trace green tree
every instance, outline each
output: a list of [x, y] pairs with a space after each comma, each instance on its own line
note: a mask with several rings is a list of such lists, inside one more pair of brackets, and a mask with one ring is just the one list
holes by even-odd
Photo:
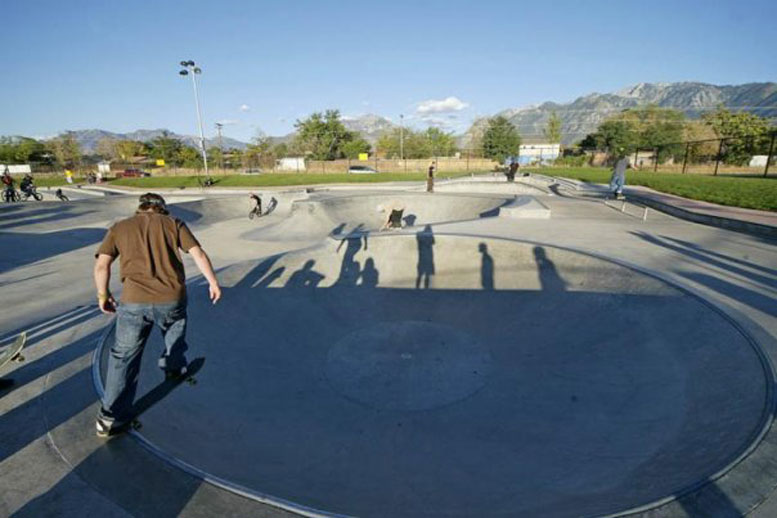
[[[115, 142], [115, 148], [116, 158], [120, 159], [123, 161], [128, 161], [137, 156], [143, 155], [146, 151], [146, 146], [140, 142], [132, 140], [120, 140]], [[156, 158], [163, 158], [161, 157], [153, 157]]]
[[638, 147], [638, 138], [636, 130], [632, 121], [615, 118], [605, 121], [599, 126], [597, 131], [594, 136], [594, 140], [598, 149], [607, 151], [612, 155], [622, 157], [630, 154]]
[[429, 158], [435, 156], [453, 156], [458, 150], [455, 137], [451, 134], [443, 131], [438, 128], [431, 127], [423, 131], [416, 131], [406, 128], [402, 131], [398, 128], [393, 129], [381, 135], [376, 143], [376, 150], [389, 158], [399, 158], [403, 147], [404, 158], [411, 159]]
[[703, 115], [703, 119], [715, 132], [718, 138], [727, 138], [724, 144], [722, 158], [726, 163], [741, 165], [747, 164], [754, 154], [764, 153], [768, 152], [767, 145], [770, 127], [767, 119], [748, 112], [732, 112], [721, 105], [715, 112]]
[[422, 138], [426, 139], [427, 143], [428, 153], [427, 157], [436, 156], [453, 156], [458, 150], [455, 138], [452, 133], [447, 133], [440, 129], [435, 127], [430, 127], [422, 134]]
[[371, 144], [362, 137], [357, 137], [352, 140], [345, 142], [342, 146], [342, 153], [346, 158], [355, 159], [362, 153], [368, 153], [371, 149]]
[[253, 142], [246, 147], [242, 154], [243, 166], [247, 168], [254, 168], [258, 167], [265, 168], [272, 168], [276, 158], [274, 153], [271, 139], [267, 136], [260, 132], [254, 137]]
[[295, 124], [297, 131], [294, 141], [294, 147], [316, 160], [331, 160], [345, 157], [344, 147], [347, 143], [360, 138], [357, 133], [347, 130], [340, 119], [340, 114], [338, 110], [328, 110], [324, 113], [316, 112], [304, 120], [298, 120]]
[[182, 166], [184, 158], [190, 156], [190, 152], [181, 153], [184, 146], [181, 141], [170, 137], [168, 133], [164, 132], [161, 136], [155, 138], [148, 143], [149, 149], [149, 154], [152, 158], [164, 160], [167, 165]]
[[20, 164], [34, 162], [42, 162], [46, 161], [47, 150], [45, 145], [41, 142], [31, 138], [23, 137], [0, 137], [0, 163], [9, 164]]
[[273, 153], [277, 158], [281, 158], [285, 157], [289, 155], [289, 149], [286, 143], [281, 142], [277, 144], [273, 147]]
[[[376, 152], [380, 153], [387, 158], [399, 158], [401, 149], [401, 139], [404, 138], [406, 143], [407, 138], [413, 133], [405, 127], [404, 131], [399, 128], [395, 128], [381, 134], [376, 142]], [[407, 153], [405, 153], [405, 157], [409, 157]]]
[[557, 113], [554, 110], [550, 115], [548, 119], [546, 127], [543, 131], [544, 135], [548, 142], [553, 144], [561, 142], [561, 120]]
[[193, 147], [184, 145], [182, 144], [177, 150], [176, 155], [173, 162], [183, 167], [189, 168], [202, 169], [203, 165], [201, 152], [197, 149]]
[[106, 137], [99, 140], [96, 146], [95, 153], [100, 157], [105, 160], [114, 160], [118, 157], [118, 153], [116, 147], [117, 140], [109, 137]]
[[508, 156], [513, 156], [518, 154], [521, 142], [521, 138], [516, 128], [508, 119], [503, 116], [497, 116], [488, 120], [488, 124], [483, 135], [483, 150], [485, 158], [490, 158], [496, 160], [500, 163], [504, 162]]
[[62, 167], [75, 167], [80, 165], [82, 155], [80, 145], [71, 131], [66, 133], [48, 141], [46, 145], [47, 150], [53, 155], [57, 164]]

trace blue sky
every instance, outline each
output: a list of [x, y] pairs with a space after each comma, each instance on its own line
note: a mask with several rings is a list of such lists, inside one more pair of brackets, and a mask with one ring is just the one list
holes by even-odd
[[401, 112], [412, 126], [443, 122], [449, 130], [463, 130], [475, 116], [550, 100], [564, 102], [589, 93], [614, 91], [635, 83], [688, 80], [724, 84], [777, 80], [777, 1], [603, 1], [591, 0], [530, 2], [508, 1], [271, 1], [34, 1], [5, 2], [0, 33], [0, 135], [50, 136], [67, 129], [98, 128], [121, 132], [162, 127], [192, 135], [196, 130], [191, 82], [177, 74], [180, 59], [192, 59], [203, 68], [201, 87], [206, 134], [213, 135], [215, 121], [225, 121], [224, 135], [248, 141], [259, 129], [274, 136], [292, 131], [294, 121], [316, 110], [339, 108], [344, 115], [375, 113], [397, 120]]

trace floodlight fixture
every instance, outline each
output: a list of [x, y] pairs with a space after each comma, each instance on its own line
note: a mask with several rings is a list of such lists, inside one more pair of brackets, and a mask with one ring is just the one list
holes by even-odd
[[201, 74], [202, 72], [201, 68], [195, 66], [195, 62], [192, 60], [184, 60], [179, 63], [184, 68], [178, 72], [182, 76], [190, 75], [191, 70], [195, 101], [195, 105], [199, 130], [199, 137], [200, 150], [202, 154], [204, 168], [206, 176], [208, 175], [208, 166], [207, 155], [205, 147], [205, 142], [199, 97], [196, 76]]

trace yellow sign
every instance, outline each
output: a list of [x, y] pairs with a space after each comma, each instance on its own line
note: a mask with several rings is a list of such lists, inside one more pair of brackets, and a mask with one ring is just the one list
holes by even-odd
[[369, 156], [369, 154], [367, 153], [359, 153], [359, 157], [357, 158], [361, 161], [365, 161], [368, 160]]
[[161, 167], [165, 166], [165, 160], [163, 159], [157, 159], [156, 161], [156, 165]]

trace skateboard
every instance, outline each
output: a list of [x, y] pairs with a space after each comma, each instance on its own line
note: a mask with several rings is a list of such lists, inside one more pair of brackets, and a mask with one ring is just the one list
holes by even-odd
[[22, 332], [11, 345], [6, 348], [0, 355], [0, 368], [12, 361], [23, 362], [24, 358], [21, 354], [21, 352], [26, 343], [27, 336], [26, 332]]

